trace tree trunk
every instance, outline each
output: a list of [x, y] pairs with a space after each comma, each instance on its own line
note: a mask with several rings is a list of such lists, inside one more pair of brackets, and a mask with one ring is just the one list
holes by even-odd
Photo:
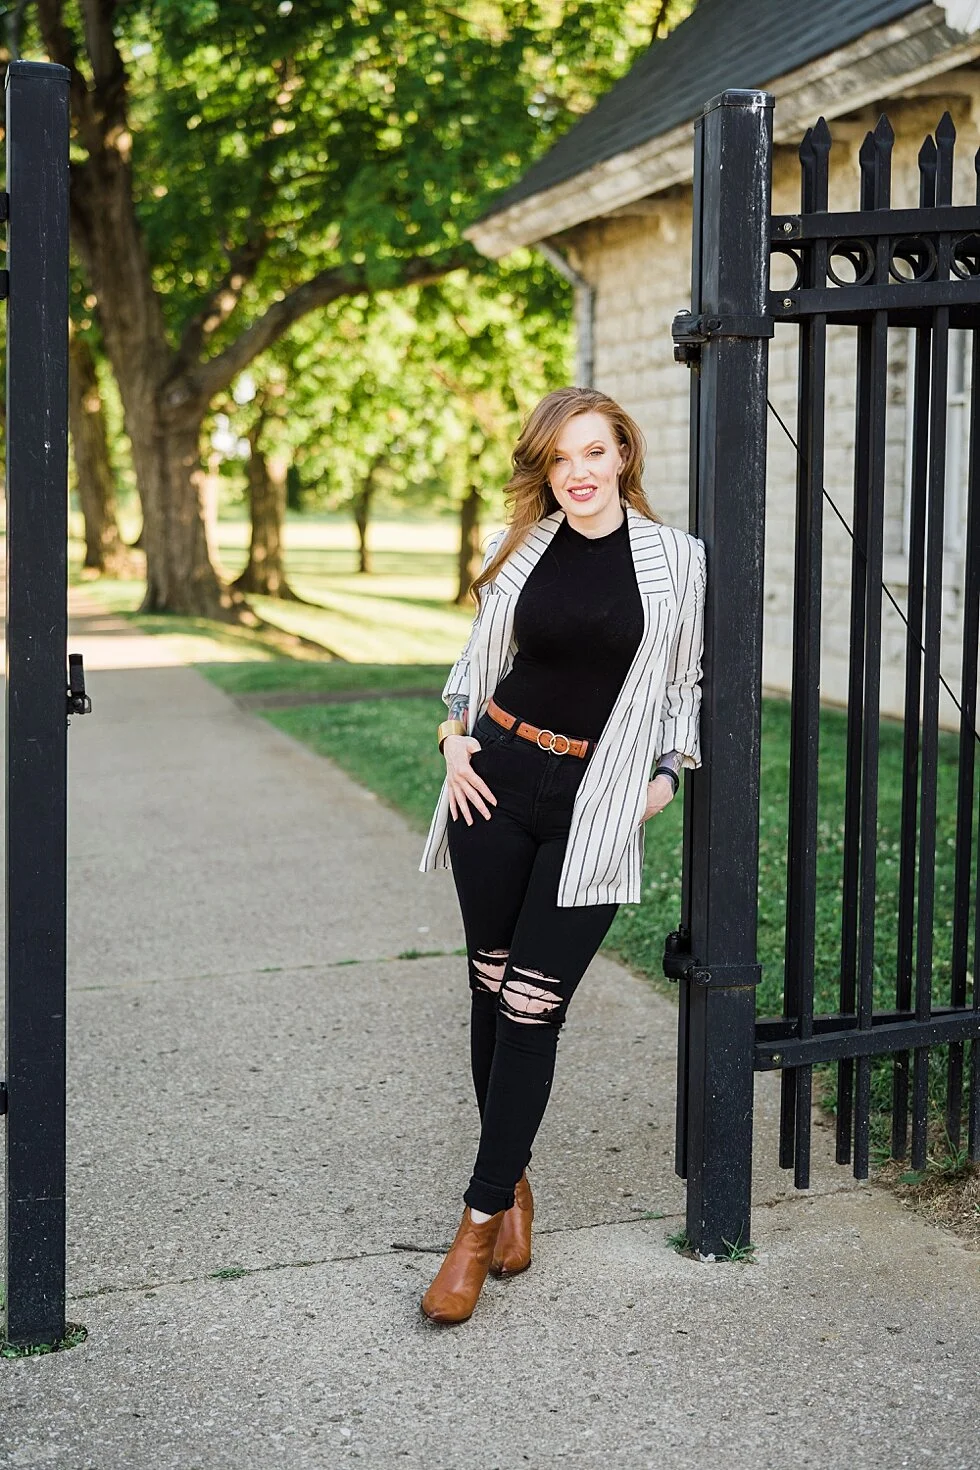
[[99, 572], [119, 575], [133, 570], [133, 561], [119, 531], [116, 512], [114, 481], [110, 462], [105, 421], [94, 357], [88, 344], [83, 338], [73, 334], [69, 351], [69, 419], [72, 449], [85, 528], [85, 567]]
[[376, 490], [376, 472], [384, 457], [379, 455], [372, 462], [362, 482], [361, 489], [355, 497], [353, 506], [355, 523], [357, 528], [359, 541], [359, 573], [367, 574], [371, 573], [371, 557], [367, 537], [371, 503]]
[[286, 580], [282, 564], [282, 527], [286, 498], [286, 467], [280, 464], [270, 467], [270, 460], [258, 446], [256, 434], [252, 443], [248, 467], [248, 487], [251, 521], [251, 537], [248, 563], [233, 585], [238, 591], [292, 600], [298, 600]]
[[469, 589], [472, 581], [479, 572], [482, 559], [479, 546], [481, 512], [483, 507], [481, 494], [476, 485], [471, 485], [460, 507], [460, 543], [458, 557], [458, 589], [455, 603], [459, 606], [470, 606]]
[[168, 341], [146, 254], [146, 246], [133, 211], [131, 172], [128, 159], [109, 149], [93, 152], [83, 167], [73, 168], [71, 197], [73, 234], [90, 286], [97, 297], [105, 347], [119, 387], [144, 514], [142, 544], [146, 554], [147, 586], [142, 609], [237, 620], [244, 600], [223, 585], [209, 559], [204, 517], [205, 501], [200, 442], [208, 401], [190, 373], [180, 372]]

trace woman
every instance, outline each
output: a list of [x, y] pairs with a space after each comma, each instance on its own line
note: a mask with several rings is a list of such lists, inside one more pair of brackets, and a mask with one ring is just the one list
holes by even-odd
[[452, 866], [469, 954], [471, 1069], [481, 1120], [479, 1147], [457, 1236], [421, 1304], [430, 1321], [459, 1323], [471, 1316], [488, 1271], [509, 1276], [529, 1266], [533, 1202], [525, 1167], [550, 1094], [559, 1034], [573, 993], [623, 902], [640, 902], [644, 824], [676, 794], [680, 768], [700, 766], [699, 728], [705, 558], [702, 540], [660, 522], [642, 492], [643, 438], [634, 420], [612, 399], [593, 389], [567, 388], [548, 394], [531, 413], [513, 453], [514, 472], [504, 493], [513, 506], [510, 521], [493, 539], [473, 589], [480, 602], [469, 640], [442, 692], [450, 717], [437, 728], [447, 773], [423, 852], [420, 871]]

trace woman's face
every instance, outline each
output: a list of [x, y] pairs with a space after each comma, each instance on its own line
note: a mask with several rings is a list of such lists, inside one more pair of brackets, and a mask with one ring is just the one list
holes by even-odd
[[624, 461], [624, 456], [614, 437], [610, 422], [598, 410], [576, 414], [564, 424], [559, 435], [548, 477], [558, 503], [572, 522], [587, 521], [597, 527], [610, 519], [619, 520], [618, 476]]

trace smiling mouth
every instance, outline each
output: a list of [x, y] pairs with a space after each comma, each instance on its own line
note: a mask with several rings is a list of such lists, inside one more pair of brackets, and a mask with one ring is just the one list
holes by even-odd
[[571, 489], [569, 492], [572, 496], [583, 497], [595, 492], [596, 488], [595, 486], [589, 486], [576, 489]]

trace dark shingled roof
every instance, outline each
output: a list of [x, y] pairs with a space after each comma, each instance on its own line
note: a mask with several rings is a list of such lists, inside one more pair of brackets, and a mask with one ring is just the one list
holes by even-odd
[[701, 0], [693, 14], [663, 40], [653, 44], [618, 83], [510, 188], [497, 197], [484, 219], [697, 117], [707, 99], [729, 88], [758, 88], [860, 37], [864, 33], [924, 7], [924, 0]]

